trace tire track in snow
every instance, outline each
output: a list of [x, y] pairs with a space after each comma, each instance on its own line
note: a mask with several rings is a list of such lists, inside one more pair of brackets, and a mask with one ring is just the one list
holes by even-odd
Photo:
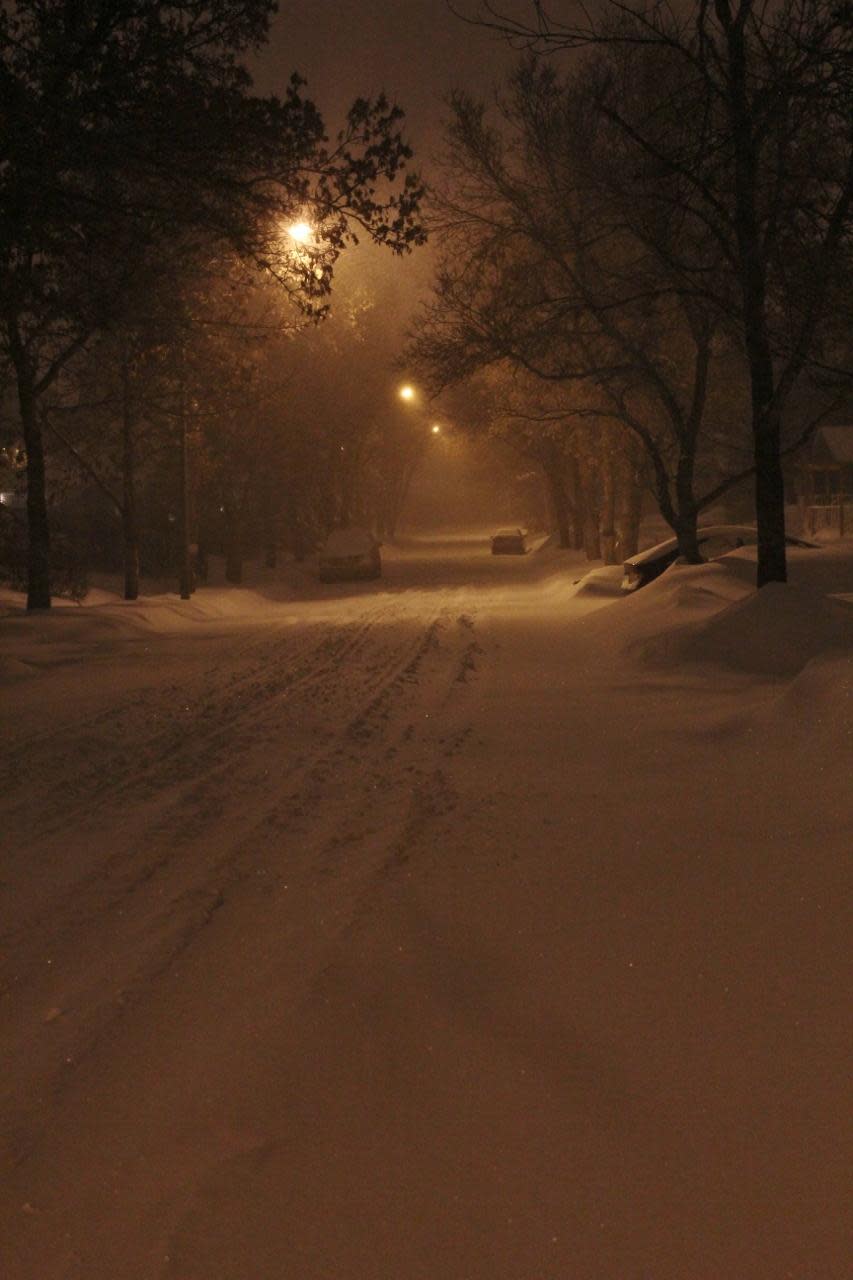
[[[35, 738], [19, 747], [17, 754], [27, 762], [26, 798], [10, 801], [3, 820], [24, 845], [29, 836], [39, 839], [67, 822], [87, 819], [103, 802], [110, 806], [127, 792], [138, 794], [170, 784], [185, 770], [200, 772], [217, 764], [206, 757], [199, 760], [196, 738], [187, 736], [187, 719], [195, 709], [202, 722], [201, 742], [207, 746], [220, 748], [223, 762], [232, 754], [234, 727], [261, 713], [267, 700], [309, 690], [362, 651], [378, 621], [388, 622], [389, 608], [385, 604], [354, 624], [336, 625], [332, 634], [324, 634], [318, 643], [301, 628], [297, 632], [295, 653], [278, 638], [271, 643], [268, 632], [263, 639], [226, 656], [238, 668], [224, 687], [217, 687], [219, 663], [192, 677], [189, 687], [172, 683], [129, 699], [71, 728]], [[0, 793], [13, 797], [22, 784], [19, 767], [13, 760], [0, 780]], [[247, 654], [262, 653], [246, 672], [238, 667]], [[38, 811], [37, 831], [32, 830], [32, 810]], [[122, 745], [142, 737], [142, 748]], [[322, 624], [310, 623], [311, 631]]]
[[[438, 647], [438, 638], [448, 621], [440, 613], [425, 625], [421, 619], [402, 644], [399, 635], [371, 646], [361, 666], [350, 665], [343, 674], [330, 668], [324, 680], [307, 682], [298, 690], [299, 699], [288, 697], [286, 704], [246, 713], [250, 718], [249, 736], [255, 751], [268, 765], [291, 735], [290, 722], [312, 712], [325, 725], [337, 725], [317, 734], [290, 759], [279, 760], [275, 783], [270, 783], [268, 768], [259, 779], [257, 760], [249, 755], [237, 764], [231, 758], [219, 767], [228, 772], [231, 789], [244, 782], [254, 803], [254, 813], [246, 813], [253, 832], [289, 836], [293, 818], [312, 817], [319, 808], [324, 787], [340, 776], [342, 765], [351, 771], [354, 763], [361, 769], [366, 768], [365, 746], [390, 715], [390, 708], [408, 686], [415, 683], [424, 658]], [[176, 804], [190, 800], [185, 824], [176, 831], [173, 812], [166, 812], [148, 834], [155, 840], [169, 841], [173, 847], [184, 839], [194, 842], [204, 830], [206, 805], [218, 792], [222, 774], [214, 773], [185, 789]], [[361, 655], [366, 646], [361, 645], [348, 658]], [[251, 847], [255, 839], [244, 842]]]
[[[413, 719], [425, 705], [434, 709], [459, 696], [459, 672], [470, 670], [471, 635], [460, 638], [450, 628], [450, 614], [445, 611], [431, 622], [404, 654], [383, 664], [381, 678], [370, 681], [378, 690], [341, 729], [337, 737], [294, 774], [295, 787], [251, 827], [241, 840], [208, 865], [206, 877], [163, 901], [161, 917], [175, 921], [173, 942], [161, 948], [153, 968], [135, 977], [133, 985], [143, 992], [151, 979], [161, 977], [204, 931], [216, 912], [228, 906], [234, 892], [252, 881], [261, 848], [269, 865], [270, 843], [284, 838], [288, 860], [278, 870], [266, 865], [264, 891], [273, 894], [282, 882], [306, 875], [314, 882], [340, 874], [346, 861], [353, 918], [361, 915], [365, 904], [375, 892], [376, 880], [392, 873], [423, 838], [430, 823], [450, 816], [459, 798], [443, 769], [424, 765]], [[348, 756], [347, 785], [348, 803], [336, 806], [331, 834], [322, 820], [325, 790], [336, 786], [342, 756]], [[461, 748], [472, 731], [467, 726], [448, 737], [438, 737], [445, 761]], [[112, 906], [132, 895], [152, 877], [145, 874], [140, 882], [125, 882], [123, 894]], [[418, 678], [433, 659], [436, 665], [422, 687]], [[157, 863], [156, 875], [168, 871], [168, 858]], [[455, 643], [442, 647], [441, 639], [450, 630]], [[377, 816], [377, 789], [382, 786], [381, 815]], [[353, 744], [361, 754], [352, 756]], [[346, 920], [345, 933], [354, 922]]]
[[[433, 711], [453, 696], [470, 647], [470, 637], [454, 624], [451, 610], [440, 608], [429, 621], [411, 618], [404, 634], [363, 656], [358, 681], [348, 682], [345, 691], [327, 666], [317, 680], [331, 682], [341, 718], [336, 735], [290, 767], [286, 795], [267, 796], [235, 840], [208, 843], [210, 821], [188, 822], [186, 831], [175, 831], [173, 810], [181, 804], [175, 795], [156, 826], [147, 823], [130, 850], [113, 851], [105, 862], [4, 939], [10, 953], [17, 954], [17, 983], [24, 993], [33, 979], [37, 1006], [47, 1004], [51, 973], [62, 973], [66, 991], [80, 990], [64, 1040], [56, 1040], [49, 1090], [62, 1092], [75, 1070], [109, 1040], [110, 1032], [193, 945], [228, 906], [258, 892], [257, 861], [265, 862], [263, 894], [277, 894], [281, 880], [307, 877], [314, 883], [346, 873], [348, 894], [355, 904], [380, 872], [387, 873], [391, 857], [436, 808], [428, 799], [434, 783], [423, 763], [415, 722], [425, 706]], [[324, 822], [329, 792], [336, 790], [342, 771], [347, 778], [347, 803], [335, 803], [332, 823]], [[103, 967], [103, 956], [111, 955], [111, 977], [98, 993], [86, 989]], [[45, 973], [42, 958], [49, 951], [57, 968]], [[278, 731], [287, 735], [287, 720], [278, 715]], [[345, 646], [350, 656], [360, 650], [354, 642]], [[303, 681], [303, 697], [310, 697], [309, 682]]]
[[[101, 822], [109, 824], [113, 805], [126, 809], [125, 826], [135, 831], [125, 846], [107, 850], [74, 885], [73, 895], [63, 893], [44, 903], [36, 917], [25, 918], [6, 941], [14, 948], [28, 931], [48, 928], [56, 935], [74, 933], [84, 918], [115, 910], [130, 895], [162, 880], [174, 863], [184, 863], [229, 809], [221, 795], [246, 794], [248, 805], [261, 806], [260, 820], [249, 809], [245, 819], [254, 834], [247, 843], [289, 836], [289, 827], [306, 825], [295, 821], [322, 805], [323, 789], [344, 763], [351, 770], [348, 747], [371, 739], [395, 698], [413, 680], [425, 655], [437, 646], [437, 636], [449, 617], [441, 607], [424, 627], [424, 619], [407, 617], [402, 645], [398, 624], [401, 611], [383, 607], [340, 636], [328, 637], [310, 652], [302, 670], [292, 673], [290, 656], [275, 645], [276, 658], [289, 666], [273, 680], [279, 698], [269, 699], [267, 683], [255, 688], [252, 698], [245, 694], [257, 671], [234, 678], [241, 694], [226, 701], [227, 725], [202, 735], [183, 763], [179, 750], [126, 781], [122, 787], [100, 785], [74, 807], [62, 806], [55, 824], [78, 823], [96, 843]], [[279, 760], [274, 782], [268, 769], [258, 770], [258, 751], [268, 765], [290, 736], [291, 722], [310, 713], [344, 727], [317, 734], [314, 746]], [[188, 894], [197, 890], [192, 871], [187, 867]], [[379, 620], [386, 624], [377, 640], [372, 631]], [[203, 861], [224, 870], [211, 853]]]
[[[127, 793], [128, 819], [138, 829], [131, 848], [112, 852], [108, 875], [101, 868], [53, 905], [33, 931], [41, 957], [49, 951], [71, 1001], [48, 1031], [33, 1024], [49, 1001], [38, 971], [30, 991], [30, 1042], [21, 1045], [39, 1101], [33, 1109], [24, 1098], [15, 1118], [14, 1139], [24, 1198], [39, 1196], [29, 1185], [43, 1175], [51, 1186], [55, 1162], [68, 1161], [52, 1137], [54, 1116], [85, 1114], [91, 1087], [146, 1048], [146, 1029], [159, 1025], [175, 991], [194, 992], [193, 978], [214, 963], [226, 989], [245, 978], [248, 946], [262, 973], [268, 947], [280, 948], [312, 931], [311, 945], [297, 946], [301, 964], [276, 993], [276, 1007], [296, 1017], [348, 945], [348, 939], [410, 856], [432, 845], [458, 802], [448, 764], [472, 732], [464, 722], [467, 689], [481, 649], [447, 594], [366, 635], [364, 645], [348, 644], [347, 657], [273, 700], [251, 694], [234, 722], [264, 723], [255, 751], [239, 751], [224, 763], [223, 781], [246, 799], [242, 826], [233, 826], [233, 804], [223, 809], [224, 838], [216, 814], [204, 811], [204, 794], [188, 795], [195, 786], [217, 788], [216, 778], [158, 786], [156, 797], [163, 804], [153, 815], [146, 796]], [[288, 748], [294, 720], [332, 721], [334, 729], [295, 753]], [[222, 1156], [208, 1143], [199, 1153], [199, 1179]], [[282, 759], [278, 785], [258, 780], [258, 770]], [[206, 747], [192, 757], [198, 765], [211, 756]], [[103, 1160], [115, 1159], [108, 1140]]]

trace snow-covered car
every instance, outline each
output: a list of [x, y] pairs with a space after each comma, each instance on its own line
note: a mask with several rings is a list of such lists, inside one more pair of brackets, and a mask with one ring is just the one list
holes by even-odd
[[381, 565], [380, 544], [369, 531], [354, 526], [332, 530], [318, 556], [318, 570], [321, 581], [326, 582], [359, 579], [375, 579], [381, 576]]
[[524, 531], [516, 528], [500, 530], [491, 538], [491, 551], [492, 555], [507, 554], [511, 555], [516, 554], [525, 555], [527, 550]]
[[[624, 561], [622, 585], [623, 591], [633, 591], [652, 581], [679, 559], [678, 541], [674, 536]], [[739, 547], [757, 544], [757, 531], [754, 526], [738, 525], [711, 525], [698, 528], [697, 539], [700, 553], [705, 561], [716, 559]], [[787, 546], [814, 547], [812, 543], [790, 536], [786, 536]]]

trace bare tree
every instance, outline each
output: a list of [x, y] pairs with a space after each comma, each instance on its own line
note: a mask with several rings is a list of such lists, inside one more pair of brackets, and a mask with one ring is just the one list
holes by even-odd
[[[15, 377], [27, 458], [30, 565], [28, 608], [50, 605], [50, 554], [39, 400], [96, 332], [117, 322], [145, 248], [166, 248], [177, 233], [192, 232], [257, 263], [309, 305], [323, 305], [336, 256], [360, 231], [401, 252], [422, 237], [416, 216], [420, 190], [416, 177], [402, 173], [410, 153], [400, 134], [400, 112], [381, 98], [355, 102], [337, 139], [329, 144], [319, 114], [294, 77], [282, 98], [257, 98], [239, 56], [264, 41], [273, 6], [270, 0], [174, 0], [166, 20], [160, 0], [94, 0], [82, 5], [61, 0], [16, 0], [0, 7], [0, 108], [8, 125], [0, 145], [0, 193], [5, 213], [0, 231], [0, 345]], [[318, 232], [315, 245], [299, 255], [284, 244], [283, 221], [313, 210]]]
[[738, 338], [748, 368], [758, 533], [758, 584], [786, 580], [782, 421], [791, 393], [811, 361], [821, 361], [824, 336], [849, 276], [853, 177], [853, 31], [849, 4], [833, 0], [786, 0], [772, 5], [749, 0], [717, 0], [681, 6], [614, 0], [595, 7], [566, 3], [563, 18], [553, 16], [536, 0], [527, 23], [506, 16], [492, 3], [483, 4], [476, 20], [529, 49], [552, 53], [593, 50], [672, 69], [659, 82], [655, 105], [621, 93], [619, 75], [602, 82], [596, 106], [638, 158], [634, 197], [650, 218], [654, 211], [687, 216], [705, 227], [720, 260], [712, 275], [702, 257], [679, 261], [683, 276], [712, 302]]
[[524, 59], [500, 105], [502, 127], [493, 127], [483, 106], [459, 94], [453, 102], [449, 180], [438, 204], [449, 247], [415, 345], [416, 355], [439, 385], [496, 360], [510, 361], [548, 383], [561, 386], [575, 412], [604, 424], [617, 420], [632, 433], [645, 452], [657, 502], [688, 559], [698, 560], [697, 515], [752, 468], [749, 462], [718, 468], [718, 451], [709, 448], [709, 409], [717, 410], [736, 425], [740, 415], [708, 394], [726, 350], [726, 336], [708, 299], [681, 275], [680, 258], [701, 242], [709, 270], [716, 258], [692, 220], [663, 218], [635, 225], [630, 159], [613, 148], [609, 127], [594, 108], [600, 73], [560, 81], [552, 69]]
[[582, 395], [576, 387], [568, 397], [558, 383], [544, 382], [508, 360], [488, 365], [445, 396], [451, 418], [466, 435], [496, 442], [533, 465], [544, 488], [552, 528], [562, 548], [584, 549], [589, 559], [604, 558], [609, 565], [636, 552], [642, 490], [647, 486], [630, 433], [619, 421], [585, 416]]

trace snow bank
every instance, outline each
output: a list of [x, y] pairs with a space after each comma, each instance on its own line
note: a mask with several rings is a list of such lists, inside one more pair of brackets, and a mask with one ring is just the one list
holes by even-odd
[[201, 588], [187, 601], [174, 594], [143, 596], [133, 602], [101, 589], [91, 590], [80, 604], [55, 600], [51, 610], [27, 615], [24, 596], [0, 590], [0, 615], [4, 620], [4, 633], [16, 625], [25, 626], [34, 636], [45, 637], [60, 629], [64, 637], [77, 637], [103, 630], [113, 631], [140, 628], [161, 631], [186, 630], [211, 621], [238, 617], [270, 608], [270, 601], [255, 590], [232, 588]]
[[231, 588], [200, 588], [188, 602], [173, 594], [145, 596], [130, 602], [100, 588], [92, 589], [80, 605], [58, 600], [52, 610], [27, 614], [24, 595], [0, 589], [0, 682], [32, 676], [47, 668], [81, 662], [89, 657], [122, 652], [151, 636], [201, 635], [214, 631], [249, 625], [284, 614], [283, 605], [251, 589]]
[[829, 650], [853, 651], [853, 608], [803, 587], [772, 583], [743, 600], [733, 603], [689, 633], [684, 633], [673, 647], [673, 653], [683, 660], [716, 663], [755, 674], [773, 676], [791, 676], [801, 671], [811, 659]]
[[847, 655], [832, 653], [814, 656], [783, 690], [764, 714], [756, 717], [760, 729], [783, 736], [790, 748], [795, 747], [806, 750], [811, 767], [837, 769], [839, 762], [849, 761], [853, 747], [853, 665]]
[[713, 566], [686, 567], [682, 579], [670, 575], [646, 605], [661, 607], [657, 633], [642, 639], [637, 646], [640, 656], [654, 666], [679, 667], [687, 663], [710, 664], [765, 677], [792, 677], [802, 670], [811, 659], [826, 651], [853, 652], [853, 606], [845, 600], [809, 586], [770, 583], [760, 591], [745, 588], [734, 561], [725, 560]]
[[592, 569], [580, 580], [576, 594], [581, 597], [585, 595], [621, 597], [622, 593], [621, 585], [624, 571], [621, 565], [610, 566]]

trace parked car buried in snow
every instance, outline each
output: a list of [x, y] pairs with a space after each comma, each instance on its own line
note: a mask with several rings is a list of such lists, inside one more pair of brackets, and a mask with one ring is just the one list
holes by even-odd
[[496, 555], [525, 555], [527, 550], [524, 531], [517, 529], [507, 529], [498, 531], [491, 539], [491, 554]]
[[[633, 591], [652, 581], [678, 560], [680, 554], [677, 540], [674, 536], [624, 561], [622, 585], [623, 591]], [[698, 527], [697, 538], [700, 553], [704, 561], [716, 559], [740, 547], [755, 545], [757, 541], [757, 531], [754, 526], [736, 525], [711, 525]], [[787, 546], [812, 547], [815, 544], [787, 535], [786, 540]]]
[[332, 530], [318, 556], [318, 569], [320, 580], [324, 582], [364, 579], [375, 579], [381, 576], [380, 544], [369, 531], [354, 526]]

